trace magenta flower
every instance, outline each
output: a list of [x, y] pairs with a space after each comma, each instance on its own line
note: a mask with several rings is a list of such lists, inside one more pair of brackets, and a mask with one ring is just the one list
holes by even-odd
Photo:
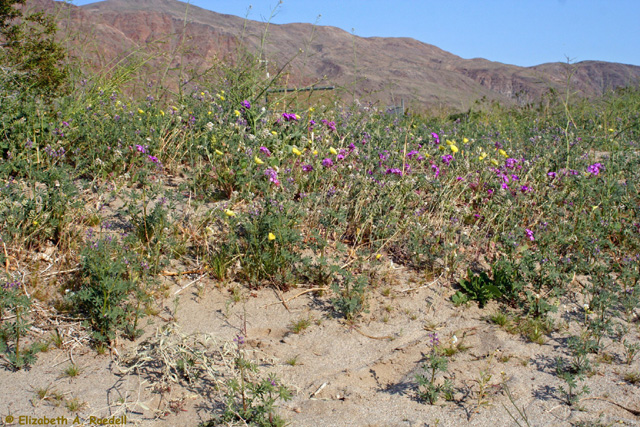
[[264, 173], [269, 179], [269, 181], [277, 185], [281, 184], [280, 183], [278, 179], [278, 175], [276, 171], [272, 168], [267, 168]]
[[529, 229], [525, 229], [525, 232], [530, 241], [534, 241], [535, 240], [534, 236], [533, 231]]
[[308, 165], [302, 165], [302, 170], [305, 172], [309, 172], [313, 171], [313, 167], [314, 166], [306, 164]]
[[247, 100], [243, 100], [241, 104], [245, 109], [249, 110], [251, 107], [251, 105], [249, 101]]
[[601, 169], [603, 169], [603, 167], [601, 163], [596, 163], [594, 164], [589, 166], [587, 169], [588, 172], [595, 176], [599, 175]]
[[331, 167], [333, 165], [333, 161], [329, 158], [325, 158], [322, 162], [322, 165], [325, 167]]
[[272, 156], [270, 151], [267, 147], [262, 146], [258, 149], [268, 157]]

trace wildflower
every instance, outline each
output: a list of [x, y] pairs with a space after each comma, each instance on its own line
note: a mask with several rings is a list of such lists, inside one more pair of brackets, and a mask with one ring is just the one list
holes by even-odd
[[280, 183], [278, 179], [277, 171], [272, 168], [267, 168], [264, 173], [266, 175], [265, 176], [269, 177], [269, 181], [277, 185], [281, 184]]
[[485, 159], [487, 157], [487, 153], [484, 152], [483, 151], [479, 157], [479, 161], [480, 159], [481, 161]]
[[313, 171], [313, 167], [314, 166], [306, 164], [308, 165], [302, 165], [302, 170], [305, 172], [309, 172]]
[[450, 145], [455, 145], [455, 141], [450, 140], [446, 140], [446, 144], [452, 146]]
[[277, 132], [272, 130], [271, 133], [274, 137], [275, 136], [277, 135]]
[[329, 147], [331, 148], [329, 150], [331, 154], [336, 155], [338, 154], [337, 150], [333, 147]]
[[317, 156], [318, 155], [318, 151], [316, 150], [314, 150], [313, 153], [314, 156]]
[[434, 348], [438, 346], [439, 344], [439, 340], [437, 332], [432, 332], [434, 333], [429, 333], [428, 335], [430, 339], [430, 343]]
[[145, 152], [146, 154], [146, 150], [145, 148], [147, 147], [140, 145], [136, 145], [136, 150], [144, 154]]
[[451, 155], [443, 155], [442, 157], [441, 155], [442, 162], [449, 166], [452, 160], [453, 160], [453, 156]]
[[499, 162], [495, 159], [491, 159], [491, 163], [495, 166], [498, 166], [499, 164]]
[[215, 153], [221, 156], [224, 154], [223, 152], [217, 149], [216, 148]]
[[150, 161], [152, 161], [154, 163], [159, 164], [159, 159], [155, 156], [149, 155], [148, 157]]
[[329, 158], [325, 158], [322, 162], [322, 165], [325, 167], [331, 167], [333, 165], [333, 161]]
[[458, 341], [458, 339], [456, 335], [454, 334], [451, 338], [451, 343], [452, 345], [456, 345]]
[[450, 148], [453, 153], [457, 153], [459, 150], [456, 145], [450, 145]]
[[206, 127], [208, 131], [212, 131], [214, 127], [214, 124], [211, 122], [206, 122], [208, 123], [204, 126]]
[[272, 156], [270, 151], [267, 147], [261, 146], [259, 149], [259, 151], [266, 155], [268, 157]]
[[238, 110], [234, 110], [235, 117], [236, 115], [237, 117], [241, 115], [240, 111]]
[[296, 156], [300, 156], [303, 153], [300, 150], [295, 147], [293, 147], [292, 150], [293, 154], [298, 155]]
[[145, 111], [141, 109], [138, 109], [138, 113], [141, 114], [145, 114]]
[[244, 108], [248, 110], [249, 109], [251, 108], [251, 105], [249, 101], [247, 100], [243, 100], [241, 104]]
[[505, 150], [501, 149], [500, 150], [499, 148], [498, 153], [504, 157], [508, 157], [508, 156]]
[[548, 176], [552, 178], [556, 178], [557, 174], [554, 172], [548, 172], [547, 175]]
[[226, 216], [231, 217], [235, 217], [236, 215], [236, 213], [229, 209], [225, 209], [224, 213], [225, 213]]
[[383, 256], [380, 254], [376, 254], [375, 258], [377, 259], [375, 260], [378, 260]]
[[588, 172], [595, 176], [599, 175], [600, 172], [603, 167], [601, 163], [596, 163], [594, 164], [589, 166], [587, 169]]
[[440, 144], [440, 142], [439, 137], [437, 133], [431, 133], [431, 134], [435, 141], [435, 144]]
[[440, 174], [440, 170], [438, 166], [434, 164], [431, 165], [432, 170], [434, 170], [435, 174], [434, 178], [438, 178], [439, 174]]
[[[466, 144], [470, 141], [469, 140], [468, 138], [463, 138], [463, 143]], [[454, 336], [455, 338], [455, 335]]]
[[529, 229], [525, 229], [525, 232], [530, 241], [534, 241], [535, 240], [534, 236], [533, 231]]
[[270, 232], [268, 235], [268, 240], [271, 241], [275, 240], [276, 238], [276, 236], [272, 233]]
[[254, 160], [256, 164], [260, 165], [264, 164], [264, 161], [259, 158], [258, 156], [254, 156]]

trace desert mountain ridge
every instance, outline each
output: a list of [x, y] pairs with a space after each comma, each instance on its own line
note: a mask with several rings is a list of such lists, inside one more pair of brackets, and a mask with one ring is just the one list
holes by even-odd
[[619, 87], [638, 84], [640, 80], [640, 66], [598, 61], [583, 61], [575, 64], [547, 63], [531, 67], [520, 67], [479, 58], [465, 59], [431, 45], [411, 38], [359, 37], [338, 28], [301, 23], [269, 24], [214, 12], [176, 0], [108, 0], [81, 6], [49, 0], [30, 0], [41, 7], [57, 8], [60, 26], [63, 31], [74, 32], [78, 38], [85, 38], [79, 43], [87, 50], [93, 49], [104, 62], [130, 51], [152, 45], [167, 52], [175, 52], [179, 43], [185, 51], [173, 59], [174, 64], [204, 70], [221, 57], [229, 60], [241, 45], [255, 52], [262, 51], [264, 68], [274, 71], [287, 64], [290, 85], [301, 86], [313, 84], [332, 85], [343, 89], [342, 97], [389, 104], [404, 100], [405, 104], [416, 106], [440, 106], [463, 110], [479, 99], [494, 100], [507, 105], [536, 102], [551, 90], [564, 91], [570, 73], [571, 90], [580, 96], [593, 97]]

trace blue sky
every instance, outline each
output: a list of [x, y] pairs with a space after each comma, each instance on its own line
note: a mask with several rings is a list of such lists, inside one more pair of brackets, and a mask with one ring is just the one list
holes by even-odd
[[[411, 37], [436, 46], [464, 58], [482, 57], [494, 61], [523, 66], [529, 66], [547, 62], [598, 60], [640, 65], [640, 0], [323, 0], [319, 1], [301, 0], [285, 0], [278, 6], [278, 0], [190, 0], [191, 4], [220, 13], [235, 15], [259, 21], [267, 21], [275, 8], [276, 14], [270, 21], [277, 24], [300, 22], [334, 26], [362, 37], [377, 36]], [[74, 0], [73, 4], [80, 5], [95, 2], [88, 0]]]

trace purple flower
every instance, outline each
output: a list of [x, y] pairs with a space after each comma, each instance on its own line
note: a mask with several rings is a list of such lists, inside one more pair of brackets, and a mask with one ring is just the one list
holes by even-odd
[[251, 108], [251, 105], [249, 101], [247, 100], [243, 100], [241, 104], [242, 106], [243, 107], [248, 110]]
[[296, 121], [298, 120], [296, 114], [294, 113], [283, 113], [282, 116], [283, 119], [288, 122], [291, 121]]
[[239, 345], [243, 345], [245, 342], [244, 337], [240, 335], [237, 335], [235, 339], [234, 337], [234, 342], [235, 342]]
[[268, 157], [272, 156], [271, 155], [271, 153], [269, 149], [263, 146], [262, 146], [258, 149]]
[[158, 158], [155, 156], [149, 155], [148, 157], [150, 161], [152, 161], [154, 163], [158, 164], [159, 162]]
[[512, 158], [507, 158], [505, 162], [505, 166], [510, 169], [513, 169], [515, 166], [517, 162], [517, 160]]
[[401, 169], [397, 168], [390, 168], [386, 170], [386, 174], [394, 174], [400, 176], [402, 176], [402, 172]]
[[435, 141], [435, 144], [440, 144], [440, 140], [438, 134], [436, 133], [431, 133], [431, 134]]
[[322, 165], [325, 167], [331, 167], [333, 165], [333, 161], [329, 158], [325, 158], [322, 162]]
[[146, 147], [141, 145], [136, 145], [136, 150], [142, 153], [146, 153]]
[[603, 167], [601, 163], [594, 163], [596, 164], [590, 165], [587, 169], [587, 171], [593, 175], [599, 175], [601, 169], [603, 169]]
[[439, 338], [437, 333], [438, 332], [428, 333], [429, 341], [432, 347], [437, 347], [439, 344]]
[[531, 188], [525, 185], [524, 185], [520, 187], [520, 191], [523, 193], [529, 192], [532, 191]]
[[336, 160], [342, 160], [346, 157], [342, 154], [338, 154], [336, 158], [338, 159]]
[[443, 155], [442, 157], [441, 155], [442, 162], [449, 166], [451, 161], [453, 160], [453, 155]]
[[407, 157], [410, 159], [419, 154], [420, 153], [416, 150], [413, 150], [408, 153], [407, 152]]
[[302, 165], [302, 170], [305, 172], [309, 172], [313, 171], [313, 167], [314, 166], [306, 164], [308, 165]]
[[440, 170], [438, 166], [436, 164], [432, 164], [431, 167], [433, 171], [434, 169], [435, 174], [434, 178], [438, 178], [439, 174], [440, 174]]
[[556, 178], [557, 176], [558, 175], [554, 172], [548, 172], [547, 175], [552, 178]]
[[327, 119], [323, 119], [320, 121], [328, 127], [331, 131], [336, 131], [336, 126], [335, 122], [326, 120]]
[[525, 229], [525, 232], [530, 241], [534, 241], [535, 239], [533, 233], [533, 231], [529, 229]]
[[278, 179], [278, 175], [276, 171], [272, 168], [267, 168], [264, 173], [269, 179], [269, 181], [277, 185], [281, 184], [280, 183]]

